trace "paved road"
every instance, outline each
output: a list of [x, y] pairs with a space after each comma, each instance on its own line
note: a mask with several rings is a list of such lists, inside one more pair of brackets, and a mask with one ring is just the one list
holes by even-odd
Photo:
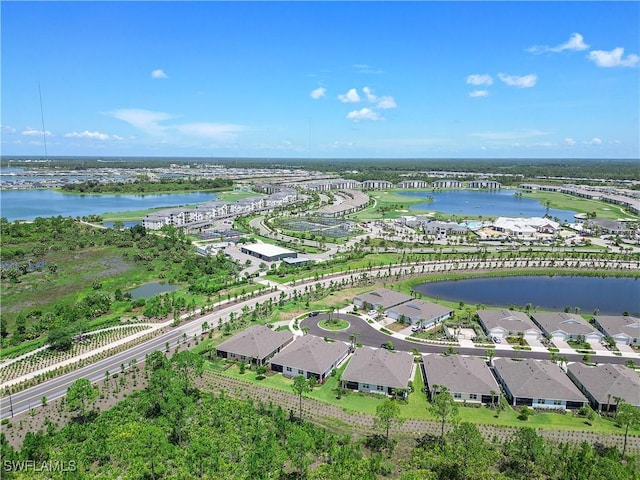
[[[92, 381], [103, 379], [106, 371], [118, 372], [122, 363], [126, 365], [135, 357], [140, 363], [146, 355], [158, 350], [164, 350], [167, 341], [173, 346], [185, 334], [189, 337], [201, 333], [203, 323], [208, 322], [210, 326], [217, 326], [219, 319], [223, 322], [228, 320], [229, 313], [233, 311], [239, 314], [245, 305], [250, 308], [258, 302], [263, 302], [269, 298], [277, 299], [281, 292], [276, 290], [227, 307], [180, 326], [168, 332], [119, 354], [30, 388], [9, 397], [0, 397], [0, 418], [4, 419], [11, 416], [12, 410], [14, 415], [24, 412], [41, 404], [41, 397], [46, 396], [48, 400], [53, 400], [66, 394], [67, 389], [77, 378], [87, 378]], [[317, 321], [325, 317], [320, 316], [302, 321], [301, 326], [309, 326], [311, 333], [349, 342], [349, 333], [356, 331], [360, 332], [359, 342], [363, 344], [378, 347], [389, 340], [388, 336], [376, 330], [364, 321], [354, 316], [351, 328], [341, 332], [328, 332], [317, 327]], [[425, 345], [394, 338], [392, 340], [396, 349], [410, 351], [415, 348], [424, 353], [446, 351], [447, 346]], [[299, 283], [294, 287], [289, 287], [292, 293], [295, 288], [301, 295], [306, 284], [310, 289], [316, 282], [326, 286], [330, 283], [356, 276], [356, 272], [333, 276], [317, 281], [310, 281], [305, 284]], [[496, 356], [542, 358], [551, 358], [548, 352], [522, 351], [496, 351]], [[629, 357], [604, 356], [592, 355], [590, 360], [601, 363], [624, 363]], [[482, 348], [454, 347], [460, 354], [485, 355], [487, 350]], [[438, 262], [437, 268], [432, 271], [450, 270], [455, 266], [450, 262]], [[408, 274], [409, 268], [405, 265], [391, 268], [392, 273]], [[578, 361], [582, 359], [581, 354], [567, 354], [568, 361]], [[365, 273], [372, 277], [376, 270]], [[376, 271], [387, 271], [383, 268]]]
[[[349, 321], [350, 325], [348, 329], [340, 331], [329, 331], [319, 327], [318, 322], [328, 318], [329, 314], [321, 314], [315, 317], [309, 317], [300, 322], [300, 327], [309, 327], [309, 334], [325, 337], [350, 343], [350, 336], [355, 333], [359, 334], [356, 342], [367, 346], [378, 347], [391, 340], [395, 349], [410, 352], [416, 349], [422, 353], [445, 353], [450, 346], [444, 345], [424, 344], [396, 338], [392, 338], [376, 329], [364, 320], [356, 316], [347, 314], [334, 314], [333, 316]], [[551, 354], [547, 352], [516, 350], [501, 350], [495, 349], [495, 357], [520, 358], [551, 359]], [[628, 357], [590, 355], [591, 362], [624, 364]], [[455, 351], [464, 355], [486, 356], [487, 349], [482, 347], [477, 348], [454, 346]], [[583, 354], [566, 354], [567, 361], [582, 361]]]

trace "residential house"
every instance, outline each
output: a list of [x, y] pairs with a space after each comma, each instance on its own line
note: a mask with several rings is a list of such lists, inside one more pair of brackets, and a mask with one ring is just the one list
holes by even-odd
[[602, 412], [611, 412], [616, 410], [619, 402], [623, 401], [640, 408], [640, 378], [635, 371], [625, 366], [616, 364], [602, 364], [595, 366], [589, 366], [582, 363], [571, 363], [567, 369], [567, 375], [585, 395], [589, 400], [593, 409]]
[[354, 297], [354, 305], [359, 308], [376, 309], [382, 308], [384, 311], [401, 304], [414, 299], [411, 296], [398, 292], [384, 288], [380, 288], [371, 292], [365, 293]]
[[532, 317], [533, 321], [541, 328], [543, 332], [553, 340], [560, 340], [564, 341], [571, 340], [583, 340], [587, 342], [602, 342], [603, 334], [595, 329], [579, 315], [565, 312], [533, 312]]
[[430, 398], [439, 391], [439, 387], [446, 387], [456, 401], [463, 401], [473, 403], [493, 404], [499, 400], [500, 388], [484, 360], [479, 357], [472, 356], [452, 355], [445, 356], [437, 354], [423, 354], [422, 370], [425, 386]]
[[254, 325], [235, 335], [217, 346], [216, 351], [217, 356], [244, 362], [250, 361], [259, 365], [263, 365], [272, 357], [287, 345], [293, 341], [293, 334], [289, 331], [275, 331], [263, 325]]
[[408, 388], [409, 382], [413, 377], [414, 367], [413, 355], [407, 352], [397, 351], [390, 351], [382, 348], [376, 349], [365, 347], [356, 349], [341, 377], [341, 382], [344, 387], [362, 392], [384, 394], [391, 395]]
[[622, 315], [616, 316], [594, 316], [593, 320], [597, 328], [606, 335], [613, 338], [617, 344], [628, 345], [638, 345], [640, 342], [640, 318]]
[[386, 315], [395, 320], [402, 320], [413, 325], [418, 324], [426, 328], [430, 327], [452, 316], [453, 312], [451, 308], [434, 303], [428, 302], [421, 300], [413, 300], [394, 306], [387, 310]]
[[299, 338], [275, 355], [270, 361], [270, 367], [272, 371], [281, 372], [284, 376], [291, 377], [301, 375], [307, 378], [314, 377], [318, 383], [323, 383], [331, 373], [349, 354], [349, 345], [339, 341], [326, 341], [322, 338], [311, 335], [306, 335]]
[[522, 312], [503, 309], [495, 310], [478, 310], [477, 312], [480, 324], [487, 336], [491, 338], [496, 337], [502, 339], [511, 336], [521, 336], [526, 340], [537, 340], [541, 337], [541, 332], [535, 325], [528, 315]]
[[526, 406], [543, 409], [578, 409], [588, 404], [588, 400], [586, 398], [558, 365], [548, 360], [537, 360], [531, 359], [519, 360], [507, 358], [498, 358], [493, 361], [495, 375], [498, 381], [502, 386], [509, 401], [513, 406]]

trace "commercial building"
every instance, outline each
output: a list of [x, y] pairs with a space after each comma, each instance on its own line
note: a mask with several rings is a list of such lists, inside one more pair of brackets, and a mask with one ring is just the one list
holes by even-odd
[[294, 251], [289, 249], [270, 244], [262, 243], [243, 245], [240, 248], [240, 252], [253, 256], [262, 260], [271, 262], [283, 260], [285, 258], [296, 258], [298, 254]]

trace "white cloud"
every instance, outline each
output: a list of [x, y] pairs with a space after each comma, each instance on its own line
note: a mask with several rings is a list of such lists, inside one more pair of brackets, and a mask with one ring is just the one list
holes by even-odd
[[314, 99], [319, 99], [325, 96], [327, 91], [327, 89], [323, 87], [320, 87], [315, 89], [310, 93], [310, 97]]
[[537, 75], [533, 74], [526, 75], [522, 76], [512, 75], [507, 75], [499, 72], [498, 76], [500, 80], [508, 86], [519, 88], [529, 88], [535, 86], [537, 81]]
[[373, 90], [366, 86], [362, 89], [366, 96], [368, 101], [371, 102], [375, 102], [377, 98], [377, 97], [373, 92]]
[[624, 52], [624, 48], [618, 47], [610, 51], [595, 50], [590, 52], [587, 58], [595, 63], [597, 66], [606, 68], [611, 67], [634, 67], [640, 61], [640, 57], [635, 54], [629, 54], [623, 58]]
[[346, 103], [356, 103], [360, 101], [360, 97], [355, 88], [351, 88], [346, 94], [342, 94], [338, 95], [338, 98], [341, 102]]
[[235, 137], [238, 132], [245, 130], [245, 127], [231, 124], [205, 123], [193, 123], [178, 125], [170, 128], [174, 128], [180, 132], [190, 136], [220, 140], [221, 139], [230, 139]]
[[122, 137], [118, 135], [114, 135], [111, 137], [115, 140], [120, 141], [124, 140], [124, 137]]
[[356, 110], [352, 111], [347, 114], [347, 119], [355, 121], [365, 120], [369, 120], [376, 121], [384, 118], [377, 112], [368, 108], [363, 108], [360, 110]]
[[389, 109], [396, 108], [397, 106], [396, 102], [392, 96], [383, 96], [378, 99], [378, 103], [376, 105], [378, 108], [383, 109]]
[[567, 145], [571, 146], [576, 145], [577, 142], [572, 138], [568, 137], [564, 139], [564, 144]]
[[598, 146], [603, 144], [601, 143], [603, 143], [601, 139], [597, 137], [595, 137], [590, 140], [585, 142], [583, 142], [587, 145]]
[[162, 121], [168, 120], [174, 118], [171, 114], [140, 109], [121, 109], [106, 113], [115, 118], [123, 121], [150, 134], [158, 134], [164, 131], [166, 127], [157, 124]]
[[4, 134], [13, 134], [17, 132], [16, 128], [13, 127], [9, 125], [3, 125], [1, 126], [0, 127], [0, 131]]
[[573, 33], [570, 37], [568, 41], [559, 45], [552, 47], [544, 45], [534, 46], [527, 49], [526, 51], [533, 54], [541, 54], [549, 52], [558, 53], [566, 50], [575, 51], [580, 51], [588, 49], [589, 45], [584, 42], [583, 36], [579, 33]]
[[91, 132], [86, 130], [83, 132], [74, 132], [68, 133], [63, 136], [66, 138], [84, 138], [98, 140], [105, 140], [109, 139], [109, 135], [95, 131], [96, 132]]
[[475, 98], [481, 97], [485, 97], [489, 95], [489, 91], [487, 90], [475, 90], [469, 93], [469, 95], [470, 97]]
[[26, 127], [21, 133], [22, 135], [29, 136], [43, 136], [43, 134], [47, 136], [54, 136], [50, 131], [42, 132], [44, 131], [34, 129], [30, 127]]
[[471, 85], [478, 86], [484, 85], [489, 86], [493, 84], [493, 80], [491, 76], [487, 74], [473, 74], [466, 77], [466, 83]]
[[168, 77], [168, 75], [161, 69], [156, 69], [151, 72], [151, 77], [154, 79], [167, 79]]

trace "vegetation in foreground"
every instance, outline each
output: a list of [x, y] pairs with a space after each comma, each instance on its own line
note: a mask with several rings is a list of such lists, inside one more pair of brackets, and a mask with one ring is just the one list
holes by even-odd
[[[548, 443], [531, 428], [521, 428], [504, 444], [486, 441], [474, 425], [463, 421], [434, 435], [419, 435], [407, 449], [396, 448], [393, 427], [398, 419], [394, 401], [388, 401], [376, 410], [374, 429], [362, 438], [337, 435], [324, 428], [300, 419], [295, 411], [286, 411], [275, 405], [235, 400], [196, 389], [193, 381], [202, 371], [202, 357], [184, 350], [168, 359], [158, 351], [147, 359], [145, 373], [149, 385], [100, 415], [92, 410], [98, 392], [85, 380], [79, 380], [70, 389], [65, 404], [72, 421], [61, 427], [50, 422], [46, 432], [28, 433], [20, 449], [14, 450], [2, 435], [0, 445], [3, 461], [3, 478], [122, 478], [303, 479], [421, 479], [594, 479], [624, 480], [640, 478], [635, 457], [623, 456], [617, 449], [584, 443], [577, 445]], [[434, 401], [434, 412], [438, 415], [447, 410], [445, 397], [441, 405]], [[34, 466], [58, 466], [45, 470]], [[450, 425], [449, 413], [442, 418]]]

